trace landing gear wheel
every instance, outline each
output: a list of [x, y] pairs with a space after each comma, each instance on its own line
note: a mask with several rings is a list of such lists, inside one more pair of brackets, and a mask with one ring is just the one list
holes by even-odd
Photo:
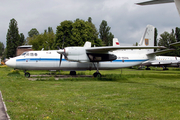
[[146, 68], [146, 70], [150, 70], [150, 68]]
[[92, 75], [95, 77], [101, 77], [101, 74], [98, 72], [96, 72]]
[[30, 77], [30, 73], [29, 72], [25, 72], [24, 76], [25, 74], [25, 77], [29, 78]]
[[76, 71], [70, 71], [70, 75], [76, 75]]
[[163, 70], [170, 70], [168, 68], [164, 68]]

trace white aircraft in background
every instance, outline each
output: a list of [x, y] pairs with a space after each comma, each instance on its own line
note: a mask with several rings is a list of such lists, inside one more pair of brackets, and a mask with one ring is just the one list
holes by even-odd
[[150, 5], [157, 4], [168, 3], [175, 2], [175, 4], [179, 14], [180, 16], [180, 0], [152, 0], [150, 1], [149, 1], [137, 3], [135, 4], [142, 5]]
[[[142, 63], [141, 66], [147, 66], [146, 70], [150, 70], [150, 68], [148, 67], [153, 66], [158, 66], [163, 67], [163, 70], [168, 70], [167, 66], [168, 67], [180, 67], [180, 57], [172, 56], [156, 56], [154, 60], [149, 60]], [[119, 42], [117, 38], [113, 38], [113, 46], [120, 46]], [[174, 44], [170, 44], [173, 45], [177, 45], [177, 43], [172, 43]], [[157, 53], [156, 55], [158, 55]]]
[[155, 59], [155, 55], [160, 52], [154, 52], [154, 48], [166, 48], [162, 46], [154, 46], [154, 28], [152, 25], [148, 25], [146, 28], [145, 32], [139, 44], [139, 46], [117, 46], [95, 47], [91, 47], [91, 43], [87, 41], [83, 47], [67, 47], [63, 49], [56, 50], [40, 51], [34, 51], [24, 52], [22, 55], [12, 58], [6, 62], [6, 65], [13, 68], [18, 69], [24, 70], [25, 74], [26, 77], [30, 77], [30, 73], [25, 71], [30, 70], [69, 70], [71, 75], [75, 75], [77, 70], [97, 70], [93, 75], [94, 77], [101, 76], [101, 75], [98, 70], [105, 70], [122, 68], [134, 66], [139, 65], [146, 61]]
[[158, 66], [163, 67], [163, 70], [168, 70], [167, 66], [168, 67], [180, 67], [180, 57], [166, 56], [156, 56], [155, 60], [156, 58], [156, 60], [151, 61], [147, 61], [141, 64], [143, 65], [140, 66], [147, 66], [146, 70], [150, 70], [149, 66]]

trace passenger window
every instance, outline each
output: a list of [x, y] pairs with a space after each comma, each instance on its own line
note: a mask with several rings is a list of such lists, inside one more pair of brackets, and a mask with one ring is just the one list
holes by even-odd
[[33, 53], [30, 53], [30, 56], [33, 56]]
[[37, 56], [37, 53], [35, 53], [35, 56]]

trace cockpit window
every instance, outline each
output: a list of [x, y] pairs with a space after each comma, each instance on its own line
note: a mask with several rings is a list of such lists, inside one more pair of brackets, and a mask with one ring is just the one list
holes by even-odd
[[27, 52], [25, 52], [20, 55], [25, 56]]
[[29, 53], [26, 53], [26, 56], [29, 56]]

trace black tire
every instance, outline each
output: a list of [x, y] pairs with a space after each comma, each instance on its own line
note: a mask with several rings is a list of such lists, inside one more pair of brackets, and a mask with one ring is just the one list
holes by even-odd
[[98, 72], [96, 72], [92, 75], [95, 77], [101, 77], [101, 74]]
[[146, 68], [146, 70], [152, 70], [150, 68]]
[[76, 75], [76, 71], [70, 71], [70, 75]]
[[27, 72], [23, 75], [25, 75], [25, 77], [29, 78], [30, 76], [30, 74], [31, 73]]

